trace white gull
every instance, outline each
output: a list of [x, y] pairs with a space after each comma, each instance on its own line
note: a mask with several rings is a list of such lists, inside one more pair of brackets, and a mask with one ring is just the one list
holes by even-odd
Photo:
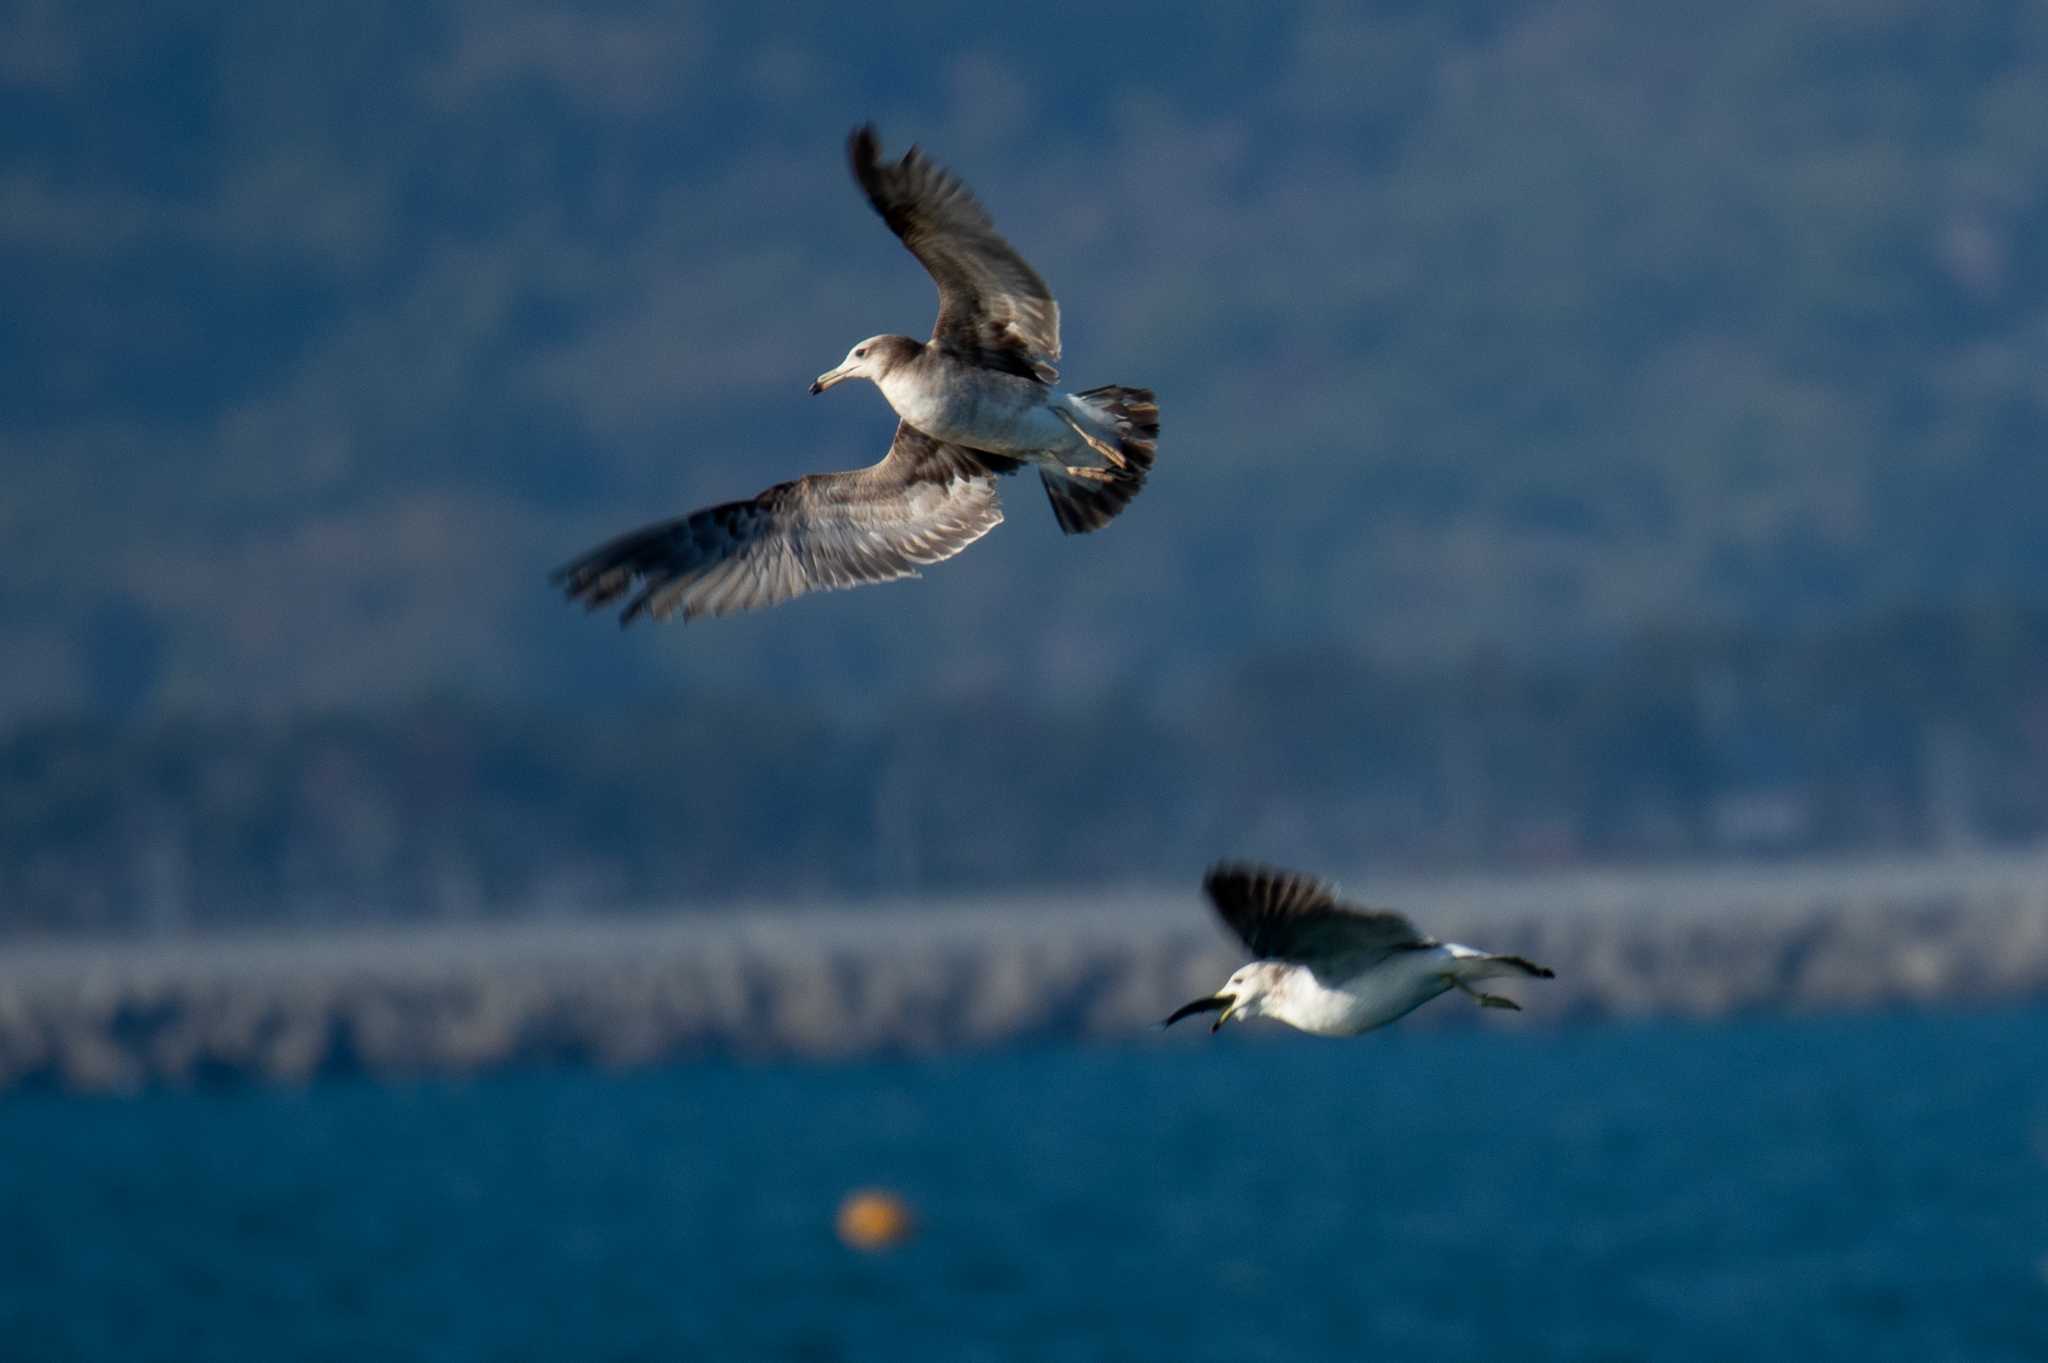
[[1493, 954], [1424, 936], [1402, 913], [1354, 906], [1339, 899], [1329, 884], [1306, 876], [1262, 866], [1222, 863], [1208, 871], [1203, 887], [1220, 918], [1258, 959], [1238, 969], [1215, 995], [1184, 1004], [1161, 1023], [1163, 1027], [1200, 1012], [1216, 1012], [1212, 1033], [1232, 1019], [1267, 1017], [1319, 1036], [1349, 1036], [1386, 1025], [1454, 987], [1485, 1007], [1520, 1009], [1511, 999], [1474, 990], [1474, 982], [1503, 977], [1553, 978], [1554, 972], [1518, 956]]

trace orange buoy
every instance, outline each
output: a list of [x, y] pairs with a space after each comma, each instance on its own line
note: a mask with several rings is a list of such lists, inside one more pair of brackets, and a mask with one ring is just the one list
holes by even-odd
[[908, 1240], [915, 1231], [915, 1216], [909, 1204], [896, 1193], [880, 1189], [861, 1189], [849, 1193], [840, 1204], [836, 1221], [837, 1234], [849, 1248], [871, 1252], [889, 1248]]

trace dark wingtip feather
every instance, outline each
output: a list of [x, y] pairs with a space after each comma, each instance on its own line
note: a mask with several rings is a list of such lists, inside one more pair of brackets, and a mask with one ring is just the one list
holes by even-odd
[[872, 121], [859, 125], [849, 136], [848, 145], [849, 157], [857, 176], [864, 178], [866, 173], [879, 159], [880, 147], [878, 131]]
[[1203, 893], [1214, 903], [1221, 903], [1223, 896], [1231, 892], [1235, 886], [1278, 874], [1275, 869], [1262, 863], [1232, 860], [1222, 860], [1212, 864], [1204, 874], [1202, 885]]
[[1264, 862], [1226, 859], [1213, 863], [1204, 875], [1203, 886], [1204, 892], [1212, 892], [1218, 888], [1238, 881], [1295, 881], [1322, 886], [1326, 883], [1314, 876], [1281, 868]]

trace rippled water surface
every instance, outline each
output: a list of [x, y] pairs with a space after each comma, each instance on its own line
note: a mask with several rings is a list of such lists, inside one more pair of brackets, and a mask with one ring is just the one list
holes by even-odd
[[[1347, 1043], [1170, 1036], [1121, 1048], [833, 1067], [703, 1065], [644, 1075], [530, 1074], [459, 1084], [0, 1101], [0, 1353], [5, 1359], [292, 1359], [1293, 1360], [1297, 1359], [2048, 1359], [2048, 1009], [1986, 1013], [1530, 1031], [1386, 1032]], [[833, 1239], [833, 1208], [849, 1187], [895, 1186], [921, 1210], [922, 1234], [895, 1253], [862, 1257]]]

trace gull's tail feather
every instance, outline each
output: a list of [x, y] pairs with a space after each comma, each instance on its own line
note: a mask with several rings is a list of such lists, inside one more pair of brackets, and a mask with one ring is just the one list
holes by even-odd
[[1085, 407], [1105, 426], [1113, 429], [1118, 451], [1130, 467], [1139, 473], [1139, 482], [1155, 461], [1160, 427], [1158, 405], [1154, 393], [1148, 389], [1109, 385], [1074, 394], [1074, 399]]
[[1063, 532], [1070, 535], [1092, 532], [1107, 524], [1125, 508], [1143, 486], [1143, 471], [1132, 469], [1117, 470], [1065, 466], [1063, 470], [1041, 465], [1041, 476], [1054, 514]]
[[1106, 451], [1111, 438], [1122, 465], [1097, 468], [1064, 465], [1060, 468], [1041, 466], [1041, 473], [1053, 512], [1062, 530], [1069, 535], [1097, 531], [1119, 514], [1142, 489], [1156, 457], [1160, 410], [1150, 390], [1109, 385], [1072, 395], [1102, 434], [1081, 433]]
[[1446, 981], [1470, 996], [1483, 1007], [1520, 1011], [1520, 1005], [1507, 997], [1483, 992], [1473, 987], [1475, 982], [1505, 977], [1516, 978], [1554, 978], [1554, 971], [1516, 955], [1485, 953], [1453, 943], [1445, 945], [1452, 958], [1451, 968], [1445, 974]]
[[1534, 963], [1518, 955], [1497, 955], [1490, 958], [1497, 963], [1529, 977], [1547, 979], [1555, 978], [1555, 971], [1550, 968]]
[[1457, 975], [1466, 981], [1508, 977], [1555, 978], [1555, 972], [1551, 969], [1534, 963], [1519, 955], [1497, 954], [1482, 954], [1460, 959]]

